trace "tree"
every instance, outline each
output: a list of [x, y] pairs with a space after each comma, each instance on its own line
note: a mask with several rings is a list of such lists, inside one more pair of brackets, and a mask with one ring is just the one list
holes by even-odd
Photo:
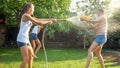
[[104, 8], [107, 7], [110, 1], [111, 0], [78, 0], [77, 2], [76, 0], [76, 5], [75, 3], [76, 7], [72, 7], [69, 9], [73, 10], [79, 14], [85, 15], [94, 16], [95, 13], [97, 9], [102, 8], [106, 9]]
[[[40, 18], [66, 18], [68, 13], [69, 13], [68, 9], [70, 1], [71, 0], [0, 0], [0, 12], [1, 12], [0, 14], [4, 14], [7, 18], [7, 22], [5, 23], [9, 26], [13, 26], [11, 27], [16, 26], [17, 26], [18, 23], [20, 23], [20, 16], [19, 18], [20, 11], [23, 5], [27, 2], [32, 2], [35, 6], [35, 16], [39, 17]], [[54, 37], [54, 32], [56, 31], [67, 32], [70, 28], [71, 24], [70, 26], [70, 23], [67, 23], [61, 22], [60, 23], [56, 23], [50, 26], [49, 26], [43, 31], [45, 35], [45, 31], [47, 30], [47, 33], [51, 38]], [[47, 58], [45, 48], [44, 49], [44, 50], [46, 58], [46, 67], [48, 68], [47, 62]], [[43, 46], [44, 44], [44, 34], [43, 36]]]
[[[6, 24], [11, 27], [18, 26], [16, 25], [20, 22], [20, 18], [19, 17], [20, 11], [23, 5], [27, 2], [32, 2], [35, 6], [35, 11], [34, 15], [40, 18], [66, 18], [69, 12], [68, 8], [69, 6], [70, 0], [0, 0], [0, 14], [4, 14], [7, 18]], [[49, 27], [47, 28], [49, 29], [47, 33], [51, 38], [54, 37], [54, 33], [55, 31], [66, 32], [70, 29], [71, 24], [62, 22], [60, 23], [56, 23], [52, 25]]]
[[[97, 9], [101, 8], [106, 9], [106, 8], [108, 5], [110, 1], [111, 0], [76, 0], [76, 2], [73, 0], [72, 4], [70, 6], [72, 7], [69, 8], [71, 11], [75, 13], [79, 16], [85, 15], [89, 16], [93, 18], [95, 18], [96, 12]], [[80, 27], [78, 27], [79, 29], [78, 30], [80, 31], [77, 32], [79, 36], [79, 37], [84, 37], [84, 39], [82, 38], [80, 39], [83, 40], [84, 40], [84, 44], [83, 43], [84, 47], [85, 49], [85, 46], [86, 42], [88, 44], [87, 42], [90, 41], [91, 43], [92, 36], [90, 36], [95, 34], [95, 32], [94, 34], [90, 28], [90, 26], [86, 23], [83, 24], [82, 23]], [[90, 38], [88, 39], [86, 40], [88, 41], [85, 40], [86, 38]]]

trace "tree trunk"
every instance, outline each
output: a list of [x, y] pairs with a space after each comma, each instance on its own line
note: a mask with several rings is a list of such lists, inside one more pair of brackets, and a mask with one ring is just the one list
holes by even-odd
[[5, 46], [6, 40], [6, 36], [7, 32], [6, 25], [4, 24], [0, 24], [0, 30], [1, 28], [0, 33], [0, 46], [1, 48], [4, 44]]

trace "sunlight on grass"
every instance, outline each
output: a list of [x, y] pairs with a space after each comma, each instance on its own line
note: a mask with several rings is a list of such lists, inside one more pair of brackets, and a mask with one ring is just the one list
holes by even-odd
[[[47, 49], [48, 58], [48, 62], [49, 68], [84, 68], [85, 66], [86, 59], [87, 55], [87, 50], [75, 49]], [[21, 62], [21, 58], [20, 54], [19, 49], [0, 49], [0, 68], [19, 68], [20, 62]], [[45, 60], [43, 51], [42, 48], [38, 54], [38, 57], [40, 58], [34, 59], [33, 65], [33, 68], [45, 68]], [[95, 56], [92, 60], [91, 64], [90, 65], [91, 68], [100, 68], [99, 62], [98, 62], [96, 57]], [[120, 68], [120, 66], [117, 66], [113, 65], [113, 63], [106, 61], [105, 62], [106, 68]]]

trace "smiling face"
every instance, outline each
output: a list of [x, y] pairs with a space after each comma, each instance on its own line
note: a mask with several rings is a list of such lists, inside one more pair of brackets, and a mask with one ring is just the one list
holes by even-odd
[[34, 5], [32, 4], [30, 9], [30, 13], [33, 14], [34, 12]]
[[28, 10], [28, 13], [31, 15], [33, 15], [34, 11], [34, 6], [35, 5], [31, 4]]

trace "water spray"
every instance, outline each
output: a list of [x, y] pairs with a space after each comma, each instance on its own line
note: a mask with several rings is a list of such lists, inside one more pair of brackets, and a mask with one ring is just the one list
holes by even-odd
[[[44, 40], [45, 34], [49, 25], [46, 25], [44, 30], [43, 30], [42, 43], [44, 52], [45, 58], [46, 68], [48, 68], [48, 60], [46, 50], [44, 43]], [[80, 17], [76, 16], [75, 16], [73, 17], [72, 17], [64, 19], [56, 19], [58, 21], [69, 21], [73, 23], [74, 24], [79, 25], [75, 23], [80, 23], [81, 21], [80, 22]], [[55, 21], [55, 19], [48, 19], [49, 20]]]
[[[45, 34], [49, 25], [47, 24], [44, 29], [43, 31], [42, 40], [43, 49], [45, 57], [46, 68], [48, 68], [48, 60], [46, 50], [44, 43]], [[68, 19], [55, 19], [59, 21], [64, 21]], [[54, 19], [48, 19], [51, 20], [56, 20]]]

